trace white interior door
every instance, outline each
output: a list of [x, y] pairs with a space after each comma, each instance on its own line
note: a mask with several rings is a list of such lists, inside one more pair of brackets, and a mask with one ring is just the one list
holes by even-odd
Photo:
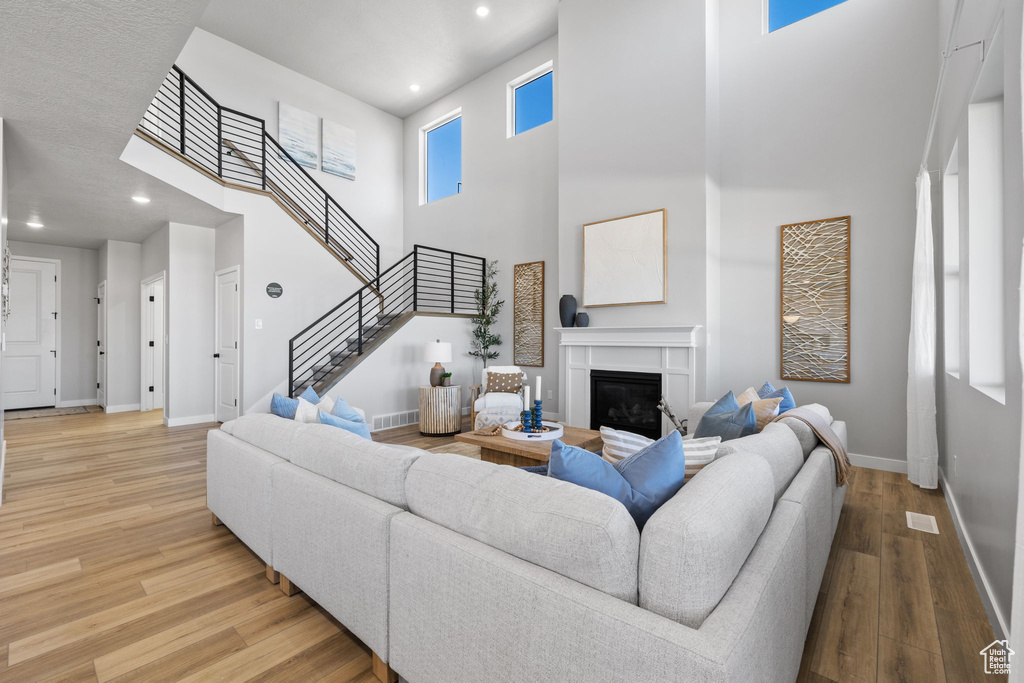
[[10, 315], [7, 324], [3, 380], [4, 406], [9, 409], [56, 406], [56, 312], [56, 264], [51, 262], [27, 260], [14, 257], [11, 262], [10, 285]]
[[216, 419], [221, 422], [237, 418], [239, 414], [238, 401], [239, 374], [238, 357], [239, 328], [240, 324], [239, 297], [239, 271], [236, 267], [216, 274], [216, 316], [215, 353]]
[[142, 410], [150, 410], [163, 409], [165, 400], [164, 385], [165, 363], [164, 322], [164, 279], [160, 278], [143, 284], [142, 348]]
[[105, 409], [106, 403], [105, 395], [106, 391], [106, 299], [105, 294], [106, 282], [99, 283], [97, 295], [97, 404]]

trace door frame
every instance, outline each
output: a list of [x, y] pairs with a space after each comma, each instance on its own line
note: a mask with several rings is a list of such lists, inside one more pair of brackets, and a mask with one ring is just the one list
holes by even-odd
[[[235, 334], [239, 345], [236, 356], [236, 370], [235, 393], [239, 401], [242, 402], [241, 390], [242, 366], [242, 353], [244, 344], [241, 333], [242, 305], [242, 274], [240, 265], [234, 265], [214, 272], [214, 279], [215, 306], [214, 315], [214, 353], [216, 353], [217, 343], [217, 329], [220, 313], [220, 304], [217, 283], [220, 276], [235, 272], [238, 280], [238, 304], [235, 322]], [[216, 358], [215, 362], [214, 385], [214, 413], [215, 419], [219, 400], [219, 383], [216, 368]], [[238, 406], [238, 416], [243, 415], [243, 406], [241, 402]]]
[[140, 285], [140, 410], [145, 412], [147, 404], [152, 410], [152, 403], [147, 403], [148, 387], [143, 369], [146, 354], [148, 330], [146, 328], [146, 317], [141, 312], [145, 310], [147, 287], [159, 281], [163, 281], [163, 294], [162, 311], [164, 319], [161, 328], [163, 332], [162, 337], [159, 341], [162, 350], [163, 360], [162, 366], [163, 370], [162, 385], [163, 395], [163, 414], [166, 418], [168, 401], [167, 382], [167, 346], [166, 342], [167, 332], [167, 289], [166, 270], [162, 270], [142, 280]]
[[[100, 323], [99, 314], [97, 310], [97, 343], [102, 337], [103, 343], [103, 351], [105, 355], [108, 347], [107, 322], [108, 318], [106, 304], [103, 300], [107, 298], [108, 281], [104, 279], [97, 283], [95, 300], [98, 307], [103, 306], [102, 327]], [[109, 402], [108, 381], [108, 358], [104, 359], [103, 367], [104, 371], [101, 378], [99, 374], [99, 352], [95, 350], [97, 365], [97, 382], [102, 384], [102, 391], [104, 399], [101, 405], [99, 401], [100, 387], [97, 387], [96, 398], [97, 405], [107, 412], [107, 406]], [[99, 342], [96, 347], [99, 348]]]
[[[54, 407], [66, 407], [61, 399], [61, 361], [62, 357], [61, 340], [61, 324], [62, 320], [61, 307], [61, 259], [27, 256], [12, 254], [11, 259], [13, 268], [13, 261], [17, 260], [50, 263], [55, 264], [55, 307], [57, 315], [55, 322], [55, 340], [54, 344], [56, 348], [55, 365], [55, 390]], [[79, 405], [81, 402], [72, 402], [67, 405]]]

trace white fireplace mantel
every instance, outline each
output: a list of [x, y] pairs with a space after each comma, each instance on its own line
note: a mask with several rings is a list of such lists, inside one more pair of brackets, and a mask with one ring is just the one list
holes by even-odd
[[[677, 414], [685, 416], [695, 399], [696, 350], [700, 325], [677, 326], [591, 327], [554, 328], [560, 338], [560, 387], [564, 421], [571, 426], [587, 428], [591, 426], [590, 403], [590, 371], [594, 369], [657, 373], [661, 375], [662, 392]], [[673, 428], [667, 418], [663, 418], [663, 434]]]

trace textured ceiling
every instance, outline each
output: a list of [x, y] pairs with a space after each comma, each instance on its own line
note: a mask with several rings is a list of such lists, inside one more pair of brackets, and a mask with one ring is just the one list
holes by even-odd
[[[326, 0], [212, 0], [198, 26], [278, 63], [402, 118], [557, 33], [557, 0]], [[474, 11], [483, 4], [491, 10], [488, 16], [480, 19]], [[408, 89], [414, 82], [422, 87], [416, 94]]]
[[[169, 219], [214, 228], [229, 216], [118, 160], [148, 104], [202, 14], [209, 0], [44, 0], [3, 0], [0, 4], [0, 115], [4, 120], [9, 182], [9, 239], [92, 248], [107, 238], [139, 242]], [[152, 204], [138, 205], [129, 198], [139, 192], [152, 198]], [[46, 227], [35, 231], [24, 224], [37, 217]]]

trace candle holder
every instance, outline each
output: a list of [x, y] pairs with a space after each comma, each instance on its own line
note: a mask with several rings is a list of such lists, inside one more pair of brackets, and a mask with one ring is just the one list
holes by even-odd
[[523, 410], [521, 414], [521, 422], [523, 429], [523, 431], [529, 433], [533, 431], [532, 426], [532, 418], [530, 410]]
[[532, 427], [534, 432], [540, 432], [544, 431], [542, 419], [543, 421], [542, 400], [534, 400], [534, 408], [532, 412]]

